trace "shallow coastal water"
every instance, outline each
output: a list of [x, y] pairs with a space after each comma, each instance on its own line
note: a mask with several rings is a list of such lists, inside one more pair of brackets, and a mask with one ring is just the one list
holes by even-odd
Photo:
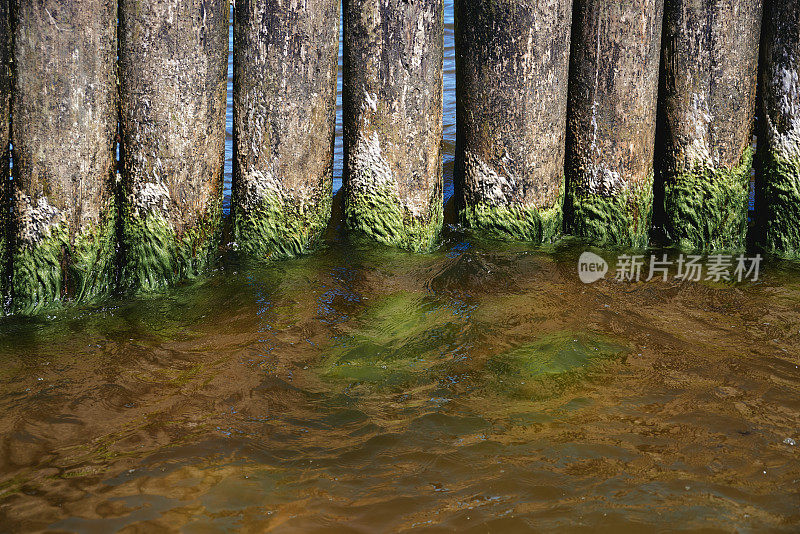
[[[211, 275], [157, 296], [118, 300], [41, 315], [0, 319], [0, 531], [143, 532], [308, 532], [584, 530], [618, 532], [682, 528], [688, 531], [797, 531], [800, 519], [800, 265], [768, 261], [758, 282], [732, 283], [657, 281], [629, 283], [609, 279], [587, 286], [578, 279], [577, 260], [586, 247], [574, 240], [543, 248], [481, 240], [450, 224], [437, 251], [419, 256], [348, 241], [334, 223], [325, 249], [311, 256], [267, 266], [244, 265], [229, 251]], [[445, 177], [451, 185], [455, 130], [452, 2], [446, 1]], [[618, 253], [594, 250], [611, 261]], [[336, 163], [337, 188], [341, 177], [341, 157]], [[231, 157], [229, 116], [228, 185]]]
[[738, 284], [603, 281], [585, 286], [577, 277], [578, 242], [543, 250], [480, 241], [451, 230], [439, 252], [417, 256], [339, 241], [316, 255], [271, 266], [247, 267], [228, 260], [215, 275], [157, 297], [122, 301], [30, 319], [6, 318], [0, 331], [0, 530], [198, 532], [447, 530], [515, 532], [534, 527], [620, 531], [681, 525], [687, 529], [795, 530], [800, 521], [800, 356], [800, 268], [785, 264], [767, 264], [761, 281]]

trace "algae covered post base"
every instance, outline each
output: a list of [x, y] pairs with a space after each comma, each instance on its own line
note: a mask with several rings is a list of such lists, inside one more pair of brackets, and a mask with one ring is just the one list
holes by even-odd
[[551, 241], [562, 230], [562, 209], [564, 182], [564, 156], [572, 1], [556, 2], [549, 0], [455, 0], [455, 22], [457, 89], [457, 133], [455, 175], [456, 194], [462, 221], [465, 225], [495, 236], [539, 243]]
[[108, 293], [113, 287], [116, 275], [116, 210], [114, 205], [115, 149], [117, 114], [116, 60], [117, 52], [117, 2], [113, 0], [62, 1], [54, 0], [13, 0], [14, 37], [13, 128], [13, 220], [12, 287], [14, 308], [25, 313], [65, 299], [86, 300]]
[[383, 243], [414, 251], [427, 251], [435, 244], [443, 222], [443, 183], [441, 155], [443, 93], [443, 0], [344, 0], [344, 67], [343, 80], [345, 221], [352, 231]]
[[249, 0], [235, 5], [234, 44], [234, 110], [235, 168], [232, 205], [235, 242], [245, 255], [259, 259], [272, 259], [295, 256], [311, 250], [319, 241], [327, 226], [331, 211], [340, 11], [338, 0], [310, 0], [295, 3], [266, 0]]
[[762, 138], [765, 142], [760, 145], [762, 163], [758, 179], [758, 204], [761, 244], [766, 251], [787, 258], [800, 259], [800, 0], [766, 1], [762, 64]]
[[179, 280], [198, 276], [211, 261], [219, 241], [224, 163], [229, 11], [229, 0], [120, 0], [120, 67], [123, 195], [122, 228], [123, 261], [121, 280], [124, 288], [136, 291], [156, 290]]
[[751, 136], [755, 110], [758, 67], [758, 54], [762, 15], [762, 0], [741, 0], [734, 2], [715, 0], [666, 0], [663, 52], [663, 75], [660, 107], [663, 124], [664, 153], [660, 160], [659, 176], [663, 177], [664, 199], [664, 233], [670, 244], [693, 250], [737, 250], [745, 248], [749, 186], [752, 163]]
[[689, 170], [665, 178], [664, 187], [665, 234], [670, 243], [686, 250], [731, 251], [744, 249], [748, 226], [748, 209], [753, 157], [753, 150], [747, 146], [739, 164], [732, 168], [716, 167], [706, 164], [696, 164]]
[[566, 227], [568, 231], [600, 245], [644, 247], [648, 244], [652, 215], [653, 165], [663, 0], [633, 0], [629, 1], [575, 0], [567, 134], [567, 196], [565, 202]]

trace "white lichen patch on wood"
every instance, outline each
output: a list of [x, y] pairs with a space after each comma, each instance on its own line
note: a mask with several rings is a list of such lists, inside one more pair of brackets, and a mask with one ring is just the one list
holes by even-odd
[[[519, 179], [511, 173], [499, 171], [488, 164], [479, 155], [466, 151], [465, 155], [464, 168], [464, 183], [466, 199], [469, 204], [482, 203], [492, 207], [510, 207], [514, 202], [515, 193], [519, 187]], [[504, 154], [506, 160], [508, 155]]]
[[764, 82], [769, 85], [765, 101], [770, 102], [772, 113], [765, 113], [766, 123], [767, 143], [774, 156], [787, 161], [800, 160], [800, 80], [800, 57], [784, 48], [781, 62], [772, 66], [769, 79]]
[[349, 166], [350, 178], [348, 184], [352, 194], [362, 196], [385, 195], [388, 190], [397, 196], [397, 181], [393, 174], [389, 163], [382, 154], [378, 132], [376, 130], [368, 137], [361, 133], [349, 154]]
[[582, 170], [581, 177], [584, 181], [584, 190], [591, 194], [606, 197], [610, 197], [615, 196], [627, 190], [630, 184], [622, 178], [619, 172], [604, 165], [600, 164], [588, 164]]
[[680, 120], [692, 134], [685, 141], [682, 161], [677, 162], [679, 171], [689, 171], [697, 167], [718, 165], [719, 158], [712, 155], [711, 146], [710, 132], [714, 119], [704, 93], [693, 93], [692, 98], [692, 105], [684, 110], [684, 117]]
[[151, 182], [138, 182], [134, 184], [132, 189], [128, 196], [128, 201], [133, 208], [135, 216], [143, 218], [149, 214], [159, 215], [169, 220], [168, 216], [170, 209], [170, 194], [168, 189], [163, 182]]
[[66, 222], [65, 213], [50, 204], [45, 196], [38, 197], [35, 201], [19, 189], [15, 193], [17, 206], [22, 207], [17, 221], [18, 229], [18, 239], [29, 247], [37, 244], [52, 236], [51, 231]]

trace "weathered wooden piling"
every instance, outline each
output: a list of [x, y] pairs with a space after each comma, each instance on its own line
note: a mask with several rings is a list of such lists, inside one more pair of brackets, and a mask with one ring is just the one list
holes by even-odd
[[66, 298], [86, 299], [109, 291], [114, 281], [116, 244], [115, 234], [116, 212], [113, 201], [117, 120], [116, 56], [117, 52], [117, 2], [113, 0], [60, 1], [56, 0], [13, 0], [14, 35], [13, 66], [14, 70], [12, 114], [14, 231], [13, 270], [13, 295], [15, 309], [28, 310]]
[[551, 0], [455, 0], [455, 21], [457, 88], [457, 137], [454, 181], [462, 220], [465, 225], [502, 236], [539, 243], [550, 240], [563, 229], [562, 210], [564, 187], [564, 161], [572, 2]]
[[765, 17], [762, 62], [762, 112], [761, 119], [763, 136], [759, 138], [762, 164], [758, 178], [758, 207], [762, 245], [768, 252], [800, 260], [800, 0], [768, 0], [765, 4]]
[[229, 10], [229, 0], [120, 0], [120, 52], [122, 171], [124, 193], [123, 222], [123, 286], [135, 290], [150, 291], [181, 279], [197, 276], [209, 262], [217, 247], [220, 227], [224, 162]]
[[10, 161], [10, 112], [12, 88], [11, 67], [10, 63], [11, 53], [10, 0], [0, 0], [0, 315], [5, 314], [6, 293], [8, 289], [10, 260], [9, 256], [10, 192], [9, 169]]
[[653, 164], [663, 0], [575, 0], [567, 128], [567, 195], [565, 206], [568, 230], [599, 244], [627, 246], [643, 246], [647, 245], [652, 213]]
[[441, 157], [443, 90], [443, 0], [344, 0], [344, 66], [343, 81], [345, 218], [349, 228], [386, 244], [416, 251], [428, 250], [434, 244], [443, 221], [443, 191]]
[[741, 249], [745, 246], [749, 189], [752, 161], [751, 138], [755, 109], [758, 68], [758, 53], [762, 15], [762, 0], [666, 0], [663, 41], [661, 112], [664, 128], [664, 153], [659, 174], [663, 177], [664, 197], [664, 231], [669, 242], [686, 249], [707, 250]]
[[234, 119], [235, 159], [232, 208], [235, 240], [240, 250], [250, 257], [266, 259], [298, 255], [311, 249], [325, 231], [331, 212], [339, 39], [339, 0], [305, 0], [300, 2], [287, 0], [241, 0], [235, 4], [234, 33]]

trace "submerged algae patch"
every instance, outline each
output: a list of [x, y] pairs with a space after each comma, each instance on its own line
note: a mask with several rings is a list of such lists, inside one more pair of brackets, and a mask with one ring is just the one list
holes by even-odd
[[409, 386], [435, 380], [434, 369], [445, 362], [447, 354], [451, 353], [462, 327], [451, 310], [425, 297], [411, 293], [401, 293], [387, 297], [369, 308], [359, 317], [357, 329], [343, 339], [324, 359], [321, 366], [322, 374], [326, 379], [368, 384], [375, 387]]
[[800, 158], [794, 159], [785, 159], [769, 153], [765, 155], [761, 192], [763, 198], [762, 205], [765, 212], [762, 217], [763, 225], [763, 247], [768, 252], [789, 259], [800, 259]]
[[746, 243], [750, 175], [752, 170], [753, 150], [748, 147], [741, 158], [740, 164], [732, 169], [716, 168], [701, 163], [691, 169], [666, 179], [664, 185], [665, 233], [671, 242], [684, 249], [704, 251], [725, 250], [742, 250]]
[[563, 333], [558, 333], [543, 337], [531, 343], [520, 346], [489, 358], [487, 366], [492, 382], [497, 388], [515, 395], [539, 397], [548, 396], [554, 390], [558, 390], [586, 373], [592, 366], [624, 356], [628, 349], [611, 341], [595, 335]]
[[610, 195], [598, 193], [587, 193], [575, 191], [574, 187], [567, 193], [568, 230], [578, 236], [586, 238], [600, 246], [611, 246], [644, 248], [648, 245], [653, 209], [653, 175], [645, 183], [634, 185]]

